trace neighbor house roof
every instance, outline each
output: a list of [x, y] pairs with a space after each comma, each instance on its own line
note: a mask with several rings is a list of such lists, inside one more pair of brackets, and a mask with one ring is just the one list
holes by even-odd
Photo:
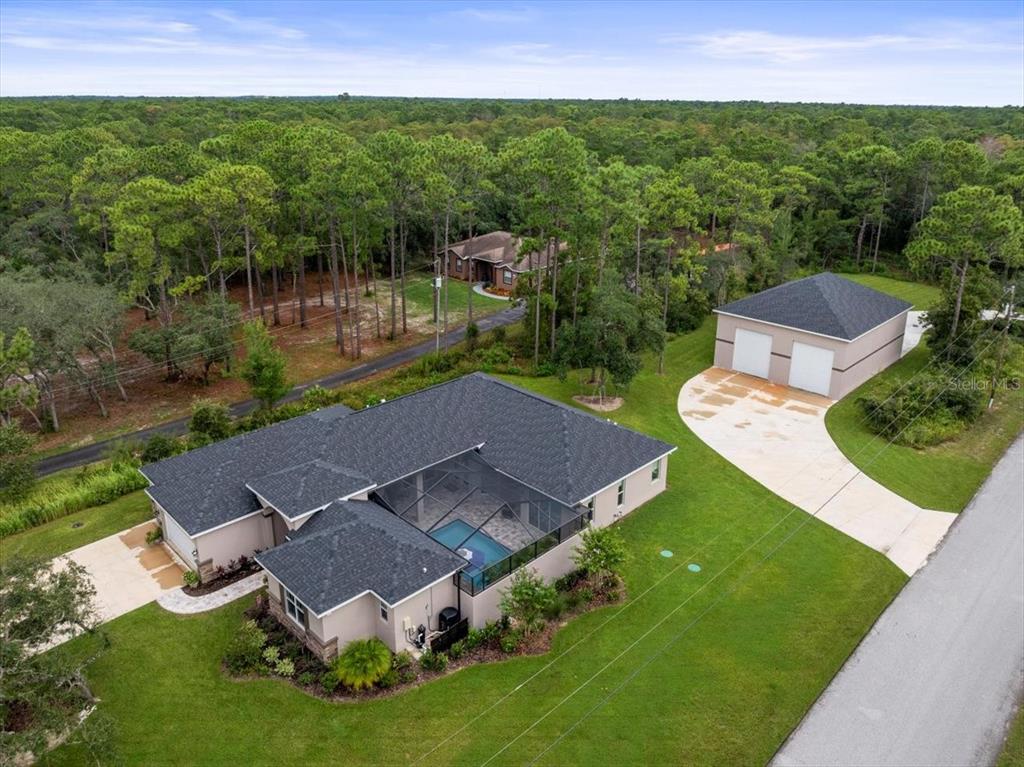
[[255, 556], [257, 562], [282, 583], [306, 606], [320, 615], [369, 591], [393, 606], [444, 577], [452, 575], [466, 565], [467, 561], [412, 525], [371, 501], [338, 501], [319, 512], [297, 530], [290, 533], [287, 542]]
[[876, 327], [910, 309], [912, 304], [829, 272], [825, 272], [781, 285], [719, 307], [715, 312], [766, 322], [848, 341], [853, 340]]
[[[379, 487], [475, 448], [492, 467], [570, 506], [576, 504], [674, 449], [668, 444], [481, 373], [475, 373], [359, 411], [307, 415], [145, 466], [142, 471], [153, 484], [147, 491], [189, 534], [194, 536], [258, 510], [261, 506], [249, 487], [276, 485], [276, 480], [267, 478], [289, 469], [315, 478], [316, 492], [301, 502], [288, 501], [297, 507], [326, 494], [344, 498], [362, 475]], [[329, 471], [321, 468], [299, 468], [317, 460], [336, 468]]]
[[[549, 254], [542, 251], [520, 255], [519, 251], [523, 239], [505, 231], [496, 231], [450, 244], [447, 248], [462, 259], [472, 258], [472, 259], [511, 269], [516, 272], [523, 272], [538, 268], [543, 269], [548, 267]], [[560, 246], [560, 251], [566, 248], [564, 241]]]

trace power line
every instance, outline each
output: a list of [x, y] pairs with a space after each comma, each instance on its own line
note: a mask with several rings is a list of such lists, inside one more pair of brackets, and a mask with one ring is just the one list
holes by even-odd
[[[747, 579], [770, 559], [786, 543], [855, 479], [863, 473], [864, 468], [858, 468], [857, 472], [851, 477], [810, 514], [751, 569], [746, 572], [732, 588], [722, 593], [657, 651], [649, 657], [618, 685], [531, 760], [528, 764], [534, 764], [608, 701], [685, 634], [716, 606], [734, 593]], [[789, 514], [752, 543], [702, 587], [685, 599], [681, 603], [597, 672], [578, 686], [573, 691], [517, 735], [480, 765], [484, 767], [575, 695], [655, 629], [680, 610], [693, 597], [744, 556], [770, 532], [789, 516]], [[942, 387], [938, 394], [871, 458], [868, 467], [932, 406], [944, 392], [951, 388], [952, 384]], [[954, 380], [958, 379], [966, 373], [966, 367]], [[986, 350], [996, 341], [991, 340]]]

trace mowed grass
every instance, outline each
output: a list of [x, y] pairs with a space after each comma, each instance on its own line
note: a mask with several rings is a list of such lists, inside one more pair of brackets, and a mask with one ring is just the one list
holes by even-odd
[[1000, 458], [1024, 426], [1024, 389], [1003, 389], [998, 390], [994, 406], [956, 438], [935, 446], [919, 449], [894, 444], [875, 457], [886, 441], [867, 428], [857, 398], [890, 386], [897, 381], [906, 381], [930, 364], [931, 354], [924, 342], [900, 361], [865, 383], [829, 409], [826, 415], [826, 427], [841, 451], [867, 475], [908, 500], [925, 508], [954, 512], [962, 511]]
[[15, 556], [49, 559], [146, 521], [153, 516], [151, 503], [142, 490], [125, 495], [110, 503], [77, 512], [0, 540], [0, 561]]
[[[328, 704], [275, 680], [231, 681], [222, 674], [219, 660], [251, 597], [204, 615], [177, 617], [152, 604], [107, 624], [113, 646], [88, 671], [102, 711], [114, 720], [120, 756], [129, 764], [173, 764], [520, 765], [538, 757], [541, 765], [762, 764], [769, 759], [904, 582], [906, 577], [882, 556], [784, 503], [711, 451], [684, 426], [675, 409], [681, 383], [708, 366], [712, 355], [713, 321], [669, 343], [666, 376], [655, 375], [652, 360], [630, 388], [615, 420], [680, 446], [669, 460], [668, 490], [619, 523], [631, 555], [625, 571], [630, 601], [574, 619], [557, 634], [550, 654], [468, 668], [403, 694], [356, 704]], [[571, 378], [515, 381], [563, 401], [582, 388]], [[83, 764], [83, 752], [65, 747], [49, 757], [47, 764]], [[703, 567], [698, 574], [686, 569], [691, 561]], [[665, 548], [676, 553], [670, 560], [658, 554]]]
[[902, 280], [871, 274], [843, 274], [842, 276], [853, 281], [876, 290], [896, 296], [913, 304], [913, 310], [921, 311], [929, 309], [937, 303], [940, 296], [940, 290], [936, 286]]
[[1009, 728], [1008, 735], [995, 767], [1024, 767], [1024, 706], [1020, 706]]
[[[432, 318], [434, 296], [431, 277], [419, 277], [407, 280], [406, 296], [407, 302], [413, 305], [419, 313], [427, 316], [428, 320]], [[450, 279], [448, 285], [449, 326], [464, 324], [468, 315], [469, 283], [460, 280]], [[472, 298], [474, 317], [477, 318], [488, 315], [509, 307], [510, 302], [473, 294]], [[441, 315], [443, 319], [443, 292], [441, 298]]]

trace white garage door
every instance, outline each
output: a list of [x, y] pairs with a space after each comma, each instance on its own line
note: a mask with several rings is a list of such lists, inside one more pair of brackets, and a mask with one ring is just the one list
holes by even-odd
[[789, 384], [793, 387], [828, 396], [830, 389], [834, 356], [833, 350], [806, 344], [794, 342], [792, 351]]
[[164, 528], [164, 535], [167, 541], [178, 553], [183, 558], [186, 563], [192, 563], [193, 559], [192, 552], [195, 547], [193, 541], [181, 527], [170, 516], [165, 513], [164, 518], [165, 523]]
[[764, 378], [769, 377], [772, 341], [772, 336], [743, 329], [737, 329], [734, 338], [733, 370]]

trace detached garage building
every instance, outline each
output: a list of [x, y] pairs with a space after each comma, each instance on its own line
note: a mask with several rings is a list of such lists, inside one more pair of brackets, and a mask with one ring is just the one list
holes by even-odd
[[715, 309], [718, 315], [714, 366], [745, 373], [838, 400], [868, 379], [900, 358], [910, 303], [872, 289], [831, 273], [826, 272], [773, 288]]

